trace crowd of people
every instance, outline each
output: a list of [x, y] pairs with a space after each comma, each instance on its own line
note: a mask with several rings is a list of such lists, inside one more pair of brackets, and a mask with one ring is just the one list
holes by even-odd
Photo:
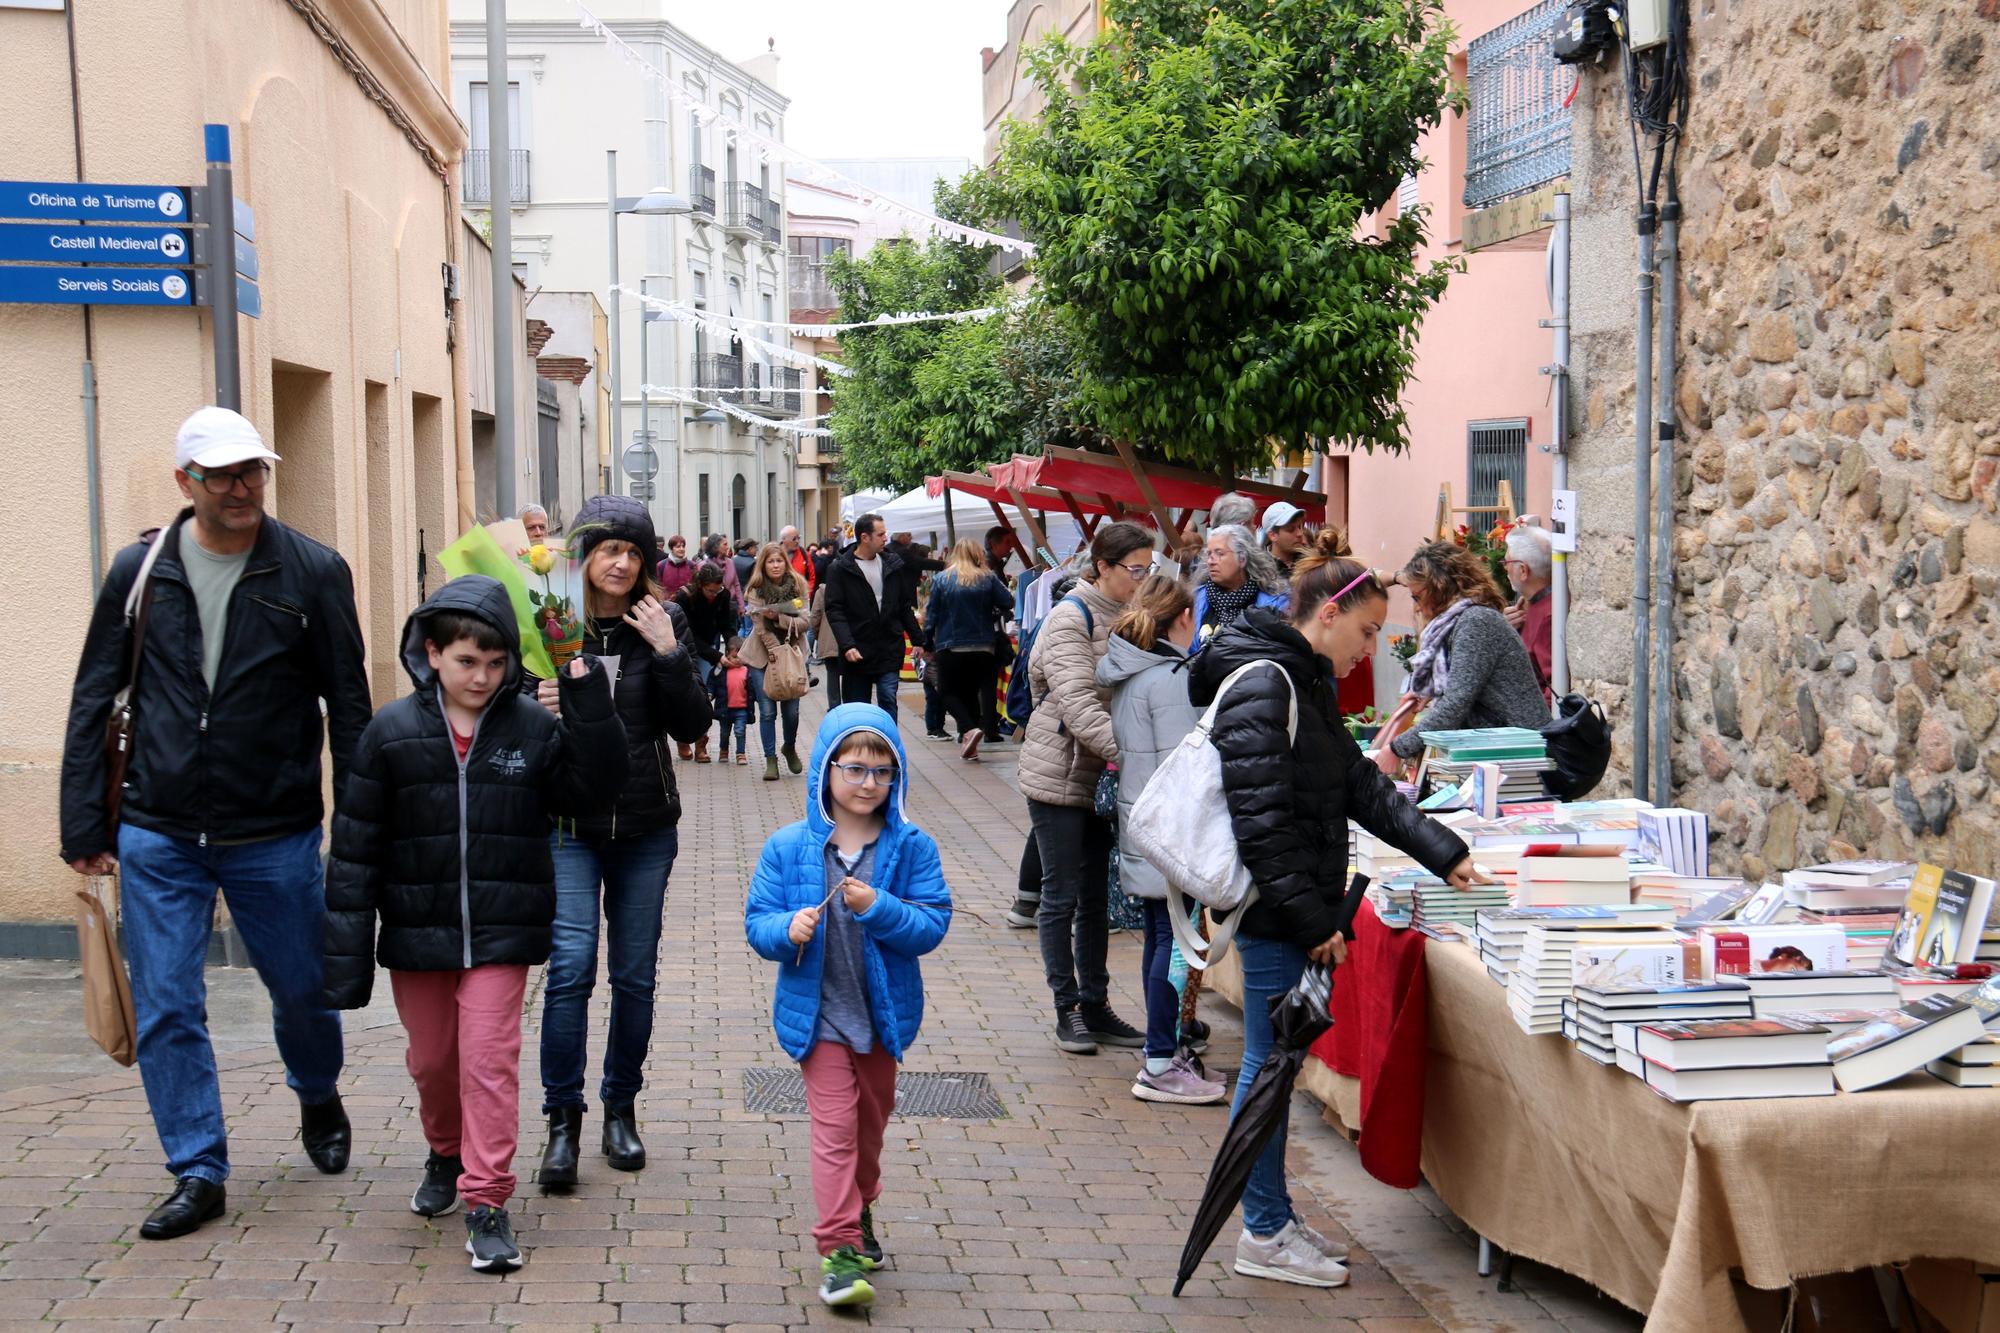
[[[218, 890], [273, 1001], [274, 1029], [308, 1157], [322, 1173], [346, 1171], [354, 1134], [339, 1095], [342, 1011], [369, 1003], [377, 965], [388, 972], [429, 1150], [409, 1203], [426, 1218], [464, 1208], [471, 1266], [504, 1273], [524, 1261], [510, 1223], [527, 969], [547, 965], [538, 1060], [546, 1134], [536, 1180], [546, 1192], [573, 1190], [583, 1172], [589, 1003], [603, 955], [612, 997], [597, 1087], [601, 1157], [612, 1170], [640, 1171], [648, 1162], [638, 1107], [653, 1030], [662, 921], [682, 810], [674, 761], [747, 763], [748, 723], [757, 722], [767, 782], [805, 774], [804, 818], [770, 836], [745, 899], [747, 943], [778, 966], [773, 1021], [808, 1090], [822, 1300], [863, 1305], [885, 1255], [872, 1213], [897, 1064], [918, 1034], [923, 992], [919, 959], [943, 940], [953, 912], [936, 842], [922, 831], [897, 712], [906, 649], [926, 682], [926, 735], [956, 743], [965, 762], [1015, 731], [1031, 833], [1009, 922], [1037, 930], [1060, 1050], [1085, 1057], [1107, 1046], [1138, 1051], [1135, 1098], [1196, 1106], [1230, 1099], [1199, 1062], [1206, 1033], [1175, 983], [1171, 886], [1105, 815], [1132, 809], [1157, 767], [1212, 705], [1231, 825], [1260, 895], [1237, 930], [1246, 987], [1239, 1101], [1272, 1042], [1265, 1003], [1346, 949], [1337, 926], [1350, 818], [1461, 887], [1478, 878], [1460, 841], [1404, 800], [1390, 779], [1414, 756], [1413, 731], [1366, 757], [1348, 732], [1337, 682], [1372, 660], [1398, 582], [1428, 626], [1409, 673], [1429, 727], [1546, 723], [1547, 538], [1509, 539], [1510, 607], [1483, 561], [1451, 543], [1425, 543], [1393, 579], [1354, 561], [1334, 528], [1311, 531], [1296, 506], [1223, 496], [1186, 574], [1139, 524], [1103, 522], [1069, 576], [1007, 565], [1027, 552], [1004, 526], [937, 556], [868, 513], [810, 548], [790, 526], [769, 543], [658, 536], [645, 505], [600, 495], [574, 515], [567, 550], [581, 573], [583, 650], [548, 680], [528, 674], [507, 588], [482, 574], [454, 577], [411, 614], [397, 647], [413, 692], [372, 711], [351, 577], [342, 558], [263, 512], [276, 454], [238, 413], [204, 407], [180, 428], [174, 474], [187, 508], [118, 555], [100, 592], [74, 686], [62, 778], [62, 858], [83, 875], [119, 873], [141, 1076], [175, 1188], [140, 1228], [148, 1240], [188, 1234], [224, 1212], [230, 1158], [201, 979]], [[1303, 1225], [1284, 1190], [1282, 1128], [1249, 1179], [1236, 1272], [1323, 1287], [1345, 1282], [1344, 1250]], [[1143, 1032], [1111, 1007], [1107, 969], [1110, 883], [1143, 906]], [[799, 750], [800, 698], [820, 684], [831, 705], [805, 760]], [[321, 866], [323, 744], [333, 766], [332, 848]], [[1000, 674], [1012, 665], [1019, 697], [1001, 712]], [[104, 740], [118, 718], [135, 720], [123, 749]], [[549, 516], [531, 507], [522, 523], [546, 540]]]

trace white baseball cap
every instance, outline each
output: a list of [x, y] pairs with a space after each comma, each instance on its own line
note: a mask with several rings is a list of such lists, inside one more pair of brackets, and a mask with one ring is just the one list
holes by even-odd
[[176, 467], [183, 469], [191, 465], [203, 468], [220, 468], [256, 459], [278, 462], [281, 457], [267, 447], [253, 423], [235, 411], [217, 406], [205, 406], [195, 412], [182, 423], [177, 434]]
[[1266, 511], [1261, 521], [1259, 531], [1263, 539], [1268, 541], [1271, 533], [1290, 524], [1295, 520], [1303, 516], [1304, 511], [1289, 502], [1279, 501], [1272, 504]]

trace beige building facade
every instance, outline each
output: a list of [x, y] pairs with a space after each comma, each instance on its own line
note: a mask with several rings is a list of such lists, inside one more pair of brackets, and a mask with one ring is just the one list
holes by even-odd
[[[339, 550], [352, 566], [377, 700], [405, 688], [387, 646], [417, 599], [419, 537], [431, 554], [455, 537], [473, 513], [473, 359], [482, 343], [463, 300], [471, 259], [460, 221], [456, 175], [467, 135], [448, 98], [448, 28], [443, 0], [94, 0], [39, 4], [0, 4], [0, 118], [8, 127], [0, 176], [27, 181], [192, 184], [204, 178], [203, 123], [224, 123], [232, 132], [237, 196], [254, 208], [263, 317], [240, 320], [243, 409], [282, 455], [268, 500], [277, 517]], [[177, 423], [215, 395], [209, 316], [205, 311], [0, 304], [0, 422], [17, 445], [16, 559], [0, 594], [9, 621], [34, 625], [35, 658], [0, 695], [0, 938], [20, 948], [58, 947], [71, 911], [76, 877], [58, 861], [57, 793], [69, 684], [93, 602], [93, 535], [109, 555], [178, 512], [171, 448]], [[94, 366], [99, 396], [102, 523], [91, 533], [81, 382], [86, 359]]]

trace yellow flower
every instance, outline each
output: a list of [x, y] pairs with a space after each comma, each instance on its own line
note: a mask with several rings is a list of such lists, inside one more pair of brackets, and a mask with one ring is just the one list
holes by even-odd
[[527, 553], [529, 566], [536, 574], [547, 575], [552, 571], [554, 562], [553, 556], [545, 544], [538, 543], [531, 546]]

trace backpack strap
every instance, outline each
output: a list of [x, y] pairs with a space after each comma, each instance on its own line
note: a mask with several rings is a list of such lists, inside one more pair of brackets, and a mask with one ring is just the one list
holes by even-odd
[[1275, 671], [1284, 683], [1289, 697], [1288, 738], [1292, 743], [1296, 743], [1298, 723], [1298, 700], [1296, 688], [1289, 675], [1281, 665], [1268, 659], [1257, 659], [1236, 668], [1221, 682], [1210, 704], [1198, 722], [1196, 727], [1206, 736], [1212, 736], [1213, 727], [1220, 707], [1230, 688], [1251, 671], [1260, 667], [1268, 667]]

